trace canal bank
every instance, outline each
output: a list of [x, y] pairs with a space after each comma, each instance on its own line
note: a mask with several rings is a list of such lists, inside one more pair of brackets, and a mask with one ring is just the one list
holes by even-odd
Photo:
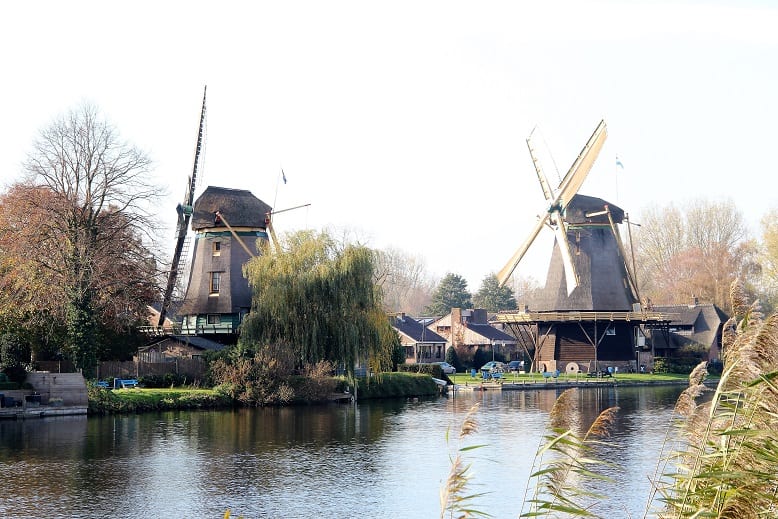
[[85, 381], [80, 373], [64, 373], [32, 372], [27, 375], [25, 386], [30, 389], [0, 390], [0, 419], [19, 419], [77, 415], [86, 415], [88, 408], [88, 399]]
[[[583, 388], [626, 387], [688, 386], [688, 380], [642, 381], [628, 381], [616, 379], [592, 379], [564, 380], [552, 379], [547, 381], [525, 380], [510, 382], [497, 382], [493, 381], [485, 382], [474, 381], [461, 384], [452, 384], [448, 386], [448, 392], [467, 391], [516, 391], [554, 389]], [[705, 385], [715, 386], [718, 381], [713, 380]]]

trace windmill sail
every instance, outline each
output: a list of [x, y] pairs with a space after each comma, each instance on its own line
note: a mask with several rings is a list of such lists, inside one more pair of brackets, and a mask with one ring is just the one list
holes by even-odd
[[547, 214], [543, 216], [522, 245], [498, 274], [498, 281], [502, 286], [506, 282], [538, 234], [545, 223], [549, 223], [554, 230], [561, 255], [564, 268], [568, 296], [579, 286], [579, 279], [571, 253], [567, 237], [567, 228], [564, 215], [567, 206], [575, 196], [583, 183], [592, 167], [607, 136], [606, 121], [602, 120], [597, 127], [560, 183], [557, 189], [552, 191], [547, 178], [542, 170], [534, 152], [531, 142], [532, 134], [527, 139], [527, 143], [544, 196], [550, 204]]
[[204, 89], [198, 133], [192, 174], [189, 176], [183, 204], [177, 205], [178, 218], [176, 232], [176, 239], [173, 256], [161, 307], [158, 326], [162, 327], [166, 318], [181, 263], [181, 257], [192, 212], [192, 208], [200, 155], [203, 141], [203, 134], [206, 109], [206, 85]]

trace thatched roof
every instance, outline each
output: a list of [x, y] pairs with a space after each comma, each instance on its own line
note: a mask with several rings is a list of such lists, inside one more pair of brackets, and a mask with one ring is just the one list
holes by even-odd
[[605, 206], [607, 206], [615, 224], [621, 224], [624, 218], [624, 211], [619, 207], [600, 198], [578, 194], [572, 198], [565, 210], [565, 220], [568, 225], [589, 224], [609, 224], [607, 213], [588, 217], [586, 215], [604, 211]]
[[568, 225], [567, 236], [573, 253], [572, 257], [579, 279], [579, 285], [568, 297], [565, 273], [559, 245], [555, 242], [545, 285], [531, 310], [542, 311], [630, 311], [636, 301], [629, 288], [625, 264], [606, 214], [586, 217], [587, 214], [602, 212], [607, 204], [615, 224], [621, 223], [625, 215], [622, 209], [599, 198], [577, 194], [566, 208], [565, 219]]
[[197, 231], [205, 228], [224, 227], [222, 222], [217, 221], [215, 214], [218, 210], [223, 215], [231, 227], [266, 228], [265, 220], [266, 214], [273, 210], [270, 206], [256, 197], [248, 190], [233, 189], [220, 187], [208, 186], [206, 189], [194, 203], [194, 210], [191, 221], [193, 230]]

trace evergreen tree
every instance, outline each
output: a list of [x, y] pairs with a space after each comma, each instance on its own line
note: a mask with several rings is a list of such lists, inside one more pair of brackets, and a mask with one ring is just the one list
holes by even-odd
[[453, 346], [449, 346], [446, 351], [445, 357], [445, 361], [456, 368], [457, 372], [462, 371], [463, 367], [461, 363], [455, 348]]
[[456, 274], [448, 273], [441, 281], [432, 296], [432, 300], [426, 311], [431, 314], [436, 315], [443, 315], [449, 313], [452, 308], [472, 308], [471, 295], [467, 289], [467, 281], [462, 277]]
[[476, 308], [481, 308], [485, 309], [489, 312], [496, 312], [502, 310], [513, 310], [517, 308], [517, 304], [511, 289], [507, 285], [501, 286], [495, 274], [490, 274], [483, 279], [482, 284], [479, 290], [473, 298]]

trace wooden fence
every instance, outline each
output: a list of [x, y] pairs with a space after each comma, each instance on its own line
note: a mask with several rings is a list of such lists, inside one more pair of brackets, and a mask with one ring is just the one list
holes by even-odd
[[[206, 364], [201, 358], [180, 358], [170, 362], [158, 363], [127, 361], [103, 361], [98, 364], [97, 379], [128, 378], [137, 378], [147, 375], [164, 375], [168, 373], [173, 373], [181, 375], [193, 380], [204, 378], [206, 371]], [[77, 371], [72, 363], [68, 361], [37, 361], [37, 369], [41, 371], [48, 371], [54, 373], [69, 373]]]

